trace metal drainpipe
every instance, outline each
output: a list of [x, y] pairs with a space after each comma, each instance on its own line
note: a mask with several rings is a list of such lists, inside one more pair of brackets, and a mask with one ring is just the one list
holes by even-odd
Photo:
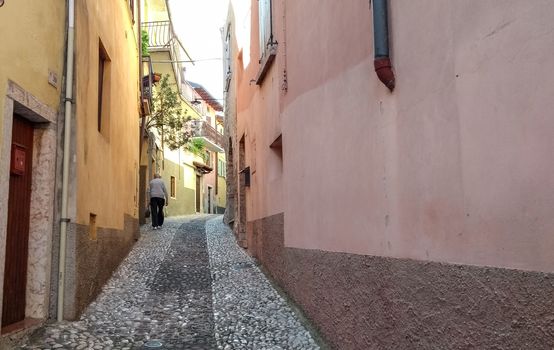
[[68, 190], [69, 168], [71, 133], [72, 106], [73, 100], [73, 78], [74, 56], [74, 33], [75, 5], [74, 0], [68, 0], [68, 18], [67, 41], [67, 50], [66, 57], [67, 65], [65, 95], [64, 132], [63, 163], [62, 186], [62, 201], [60, 231], [60, 246], [59, 265], [58, 288], [57, 315], [57, 321], [63, 321], [64, 304], [65, 276], [66, 248], [67, 226], [69, 221], [68, 214]]
[[388, 30], [388, 15], [387, 0], [372, 0], [373, 8], [374, 46], [374, 66], [378, 77], [383, 84], [391, 91], [393, 91], [395, 84], [395, 76], [392, 68], [392, 64], [389, 57], [389, 44], [388, 39], [389, 35]]

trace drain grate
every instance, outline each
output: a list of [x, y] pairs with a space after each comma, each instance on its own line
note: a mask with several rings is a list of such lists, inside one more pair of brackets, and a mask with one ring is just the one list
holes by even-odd
[[240, 270], [250, 268], [254, 267], [253, 266], [253, 264], [248, 262], [240, 262], [232, 265], [231, 268], [234, 270]]
[[162, 343], [158, 340], [151, 340], [147, 342], [144, 345], [145, 348], [160, 348], [162, 347]]

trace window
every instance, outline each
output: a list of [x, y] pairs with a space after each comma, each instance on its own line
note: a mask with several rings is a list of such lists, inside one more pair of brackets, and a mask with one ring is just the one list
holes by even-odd
[[171, 198], [176, 198], [176, 178], [173, 176], [171, 176], [170, 179], [170, 194]]
[[272, 0], [258, 0], [259, 10], [259, 30], [260, 54], [262, 59], [266, 54], [266, 52], [271, 45], [275, 43], [273, 42], [272, 21]]
[[107, 134], [107, 127], [106, 114], [103, 110], [107, 104], [106, 101], [109, 94], [109, 58], [105, 49], [101, 41], [99, 41], [98, 78], [98, 102], [97, 121], [97, 125], [98, 131], [102, 133]]
[[255, 80], [257, 85], [261, 85], [273, 61], [275, 60], [277, 47], [277, 43], [274, 39], [273, 35], [272, 20], [272, 0], [258, 0], [259, 30], [260, 60], [259, 59], [260, 67]]
[[226, 165], [224, 160], [218, 159], [218, 176], [222, 177], [226, 177]]

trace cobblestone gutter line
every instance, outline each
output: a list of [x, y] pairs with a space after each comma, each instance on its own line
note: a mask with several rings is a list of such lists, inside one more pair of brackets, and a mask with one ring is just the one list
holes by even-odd
[[309, 332], [305, 329], [287, 303], [276, 291], [247, 254], [237, 245], [231, 231], [223, 224], [221, 216], [208, 221], [206, 227], [208, 247], [212, 277], [213, 304], [215, 321], [215, 337], [218, 349], [254, 349], [259, 350], [268, 349], [319, 349]]
[[159, 320], [158, 324], [151, 329], [151, 334], [157, 334], [163, 345], [163, 349], [215, 349], [211, 278], [205, 232], [205, 219], [199, 219], [183, 225], [174, 238], [170, 248], [156, 275], [148, 284], [148, 288], [156, 298], [146, 304], [152, 308], [152, 320]]

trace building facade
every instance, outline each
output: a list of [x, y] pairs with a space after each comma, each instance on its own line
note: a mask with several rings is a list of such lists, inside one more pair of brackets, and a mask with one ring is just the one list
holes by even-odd
[[66, 7], [64, 2], [49, 4], [30, 1], [5, 2], [0, 8], [0, 107], [2, 118], [0, 125], [0, 198], [3, 209], [0, 214], [0, 285], [1, 315], [0, 348], [7, 340], [5, 336], [18, 329], [25, 328], [24, 320], [44, 321], [48, 316], [50, 287], [52, 244], [54, 233], [54, 211], [56, 200], [55, 188], [58, 135], [58, 129], [63, 120], [59, 115], [64, 69]]
[[[3, 286], [0, 290], [3, 308], [0, 346], [12, 346], [11, 340], [48, 318], [75, 319], [96, 296], [138, 237], [137, 189], [138, 159], [138, 133], [132, 133], [139, 120], [138, 27], [135, 18], [137, 9], [133, 1], [71, 1], [45, 4], [26, 1], [4, 2], [0, 9], [2, 47], [0, 54], [0, 108], [3, 112], [0, 159], [0, 190], [6, 211], [0, 217], [0, 268]], [[63, 161], [67, 161], [67, 178], [63, 174]], [[74, 64], [69, 75], [69, 56]], [[72, 86], [71, 91], [66, 91], [66, 86]]]
[[547, 1], [528, 3], [505, 1], [500, 8], [495, 1], [467, 2], [431, 0], [423, 4], [406, 1], [388, 1], [388, 45], [397, 87], [383, 85], [374, 69], [382, 69], [374, 52], [374, 6], [382, 1], [323, 2], [319, 1], [258, 0], [249, 2], [232, 1], [224, 40], [228, 41], [229, 61], [226, 126], [230, 138], [229, 151], [233, 210], [225, 219], [233, 224], [238, 239], [261, 263], [314, 323], [332, 347], [343, 349], [370, 349], [549, 348], [554, 346], [550, 313], [554, 264], [553, 218], [550, 211], [554, 204], [553, 162], [548, 153], [553, 147], [554, 121], [549, 117], [554, 89], [554, 63], [551, 59], [553, 4]]
[[203, 194], [203, 212], [211, 214], [224, 212], [225, 208], [223, 197], [225, 196], [225, 188], [221, 187], [222, 164], [220, 158], [225, 159], [223, 144], [223, 131], [221, 127], [223, 120], [223, 107], [220, 102], [216, 99], [201, 85], [197, 83], [189, 82], [198, 97], [195, 100], [202, 118], [194, 124], [194, 138], [202, 140], [204, 147], [204, 155], [203, 159], [207, 166], [214, 170], [205, 175], [204, 183], [202, 187]]
[[71, 132], [72, 144], [70, 150], [70, 177], [68, 193], [68, 217], [64, 303], [64, 319], [75, 319], [96, 296], [138, 238], [138, 198], [139, 148], [137, 126], [140, 120], [138, 29], [136, 4], [132, 1], [83, 0], [75, 2], [75, 66], [73, 123]]

